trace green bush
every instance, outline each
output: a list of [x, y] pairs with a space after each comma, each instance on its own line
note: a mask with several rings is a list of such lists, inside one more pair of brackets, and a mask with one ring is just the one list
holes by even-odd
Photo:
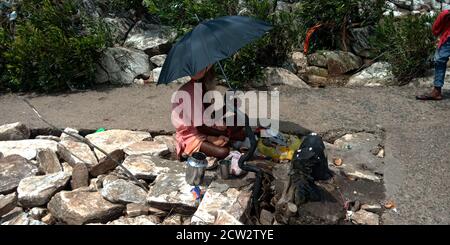
[[402, 85], [408, 82], [413, 78], [422, 75], [426, 70], [430, 68], [430, 56], [434, 51], [436, 47], [436, 39], [432, 34], [431, 27], [434, 20], [435, 16], [420, 15], [422, 16], [409, 16], [402, 18], [396, 18], [392, 16], [388, 16], [382, 20], [376, 28], [375, 35], [372, 40], [373, 45], [382, 59], [392, 64], [394, 74]]
[[237, 12], [238, 0], [143, 0], [144, 4], [148, 9], [150, 13], [159, 17], [161, 23], [177, 27], [181, 34], [184, 34], [199, 23], [198, 19], [205, 20], [227, 15], [235, 15]]
[[95, 62], [99, 59], [101, 51], [111, 42], [106, 26], [98, 20], [88, 19], [79, 8], [79, 1], [75, 0], [62, 1], [40, 0], [23, 0], [19, 11], [20, 15], [15, 26], [15, 33], [8, 32], [5, 27], [0, 30], [0, 37], [2, 44], [1, 56], [6, 64], [4, 68], [3, 86], [16, 91], [53, 91], [64, 90], [68, 88], [85, 88], [93, 83], [95, 74]]
[[317, 37], [311, 45], [312, 49], [311, 51], [323, 49], [345, 49], [348, 41], [348, 29], [355, 26], [364, 26], [376, 24], [382, 17], [385, 10], [385, 0], [380, 0], [302, 0], [297, 6], [295, 13], [303, 30], [300, 34], [304, 39], [307, 29], [319, 24], [323, 25], [317, 32]]

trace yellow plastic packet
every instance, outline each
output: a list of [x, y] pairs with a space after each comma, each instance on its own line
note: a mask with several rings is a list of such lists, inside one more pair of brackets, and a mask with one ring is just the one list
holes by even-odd
[[290, 135], [285, 135], [283, 134], [287, 141], [287, 146], [279, 146], [281, 145], [273, 146], [266, 146], [261, 138], [259, 139], [257, 147], [258, 151], [259, 154], [272, 159], [274, 161], [278, 161], [287, 160], [291, 161], [293, 158], [294, 154], [299, 148], [301, 144], [301, 140], [298, 136]]

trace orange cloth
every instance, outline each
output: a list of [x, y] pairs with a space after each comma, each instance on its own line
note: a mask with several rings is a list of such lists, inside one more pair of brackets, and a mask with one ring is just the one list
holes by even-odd
[[310, 43], [312, 37], [315, 32], [321, 27], [322, 27], [322, 24], [317, 24], [313, 27], [308, 29], [307, 32], [304, 45], [304, 54], [307, 55], [309, 51]]
[[[203, 96], [201, 83], [196, 83], [192, 80], [184, 85], [177, 91], [187, 93], [189, 101], [180, 100], [172, 104], [172, 123], [176, 129], [177, 154], [180, 158], [183, 153], [190, 155], [195, 152], [200, 151], [201, 144], [207, 139], [206, 135], [202, 134], [197, 130], [196, 126], [201, 126], [203, 123], [203, 115], [204, 109], [202, 101]], [[180, 113], [181, 108], [185, 108]], [[197, 100], [193, 99], [197, 96]], [[190, 114], [188, 105], [190, 107]], [[197, 112], [193, 111], [197, 109]]]

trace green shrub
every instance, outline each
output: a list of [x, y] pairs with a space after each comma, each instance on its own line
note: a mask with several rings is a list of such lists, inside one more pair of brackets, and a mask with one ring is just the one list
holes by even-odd
[[176, 27], [183, 34], [190, 30], [191, 28], [199, 23], [198, 19], [205, 20], [227, 15], [235, 15], [236, 13], [239, 0], [143, 0], [144, 4], [148, 9], [150, 13], [159, 17], [161, 23]]
[[415, 77], [422, 75], [426, 70], [430, 68], [430, 56], [434, 51], [436, 47], [436, 39], [432, 34], [431, 27], [435, 17], [431, 16], [423, 15], [421, 16], [409, 16], [402, 18], [396, 18], [392, 16], [385, 17], [376, 28], [375, 35], [372, 41], [373, 45], [376, 49], [382, 60], [389, 62], [393, 67], [393, 72], [399, 81], [401, 86]]
[[[5, 60], [5, 77], [3, 81], [3, 87], [8, 87], [15, 91], [53, 91], [64, 90], [68, 88], [85, 88], [93, 83], [95, 74], [95, 63], [99, 58], [102, 49], [111, 42], [106, 26], [98, 20], [89, 19], [80, 12], [79, 1], [73, 0], [55, 2], [50, 0], [23, 0], [15, 28], [14, 38], [9, 38], [6, 50], [2, 50], [2, 56]], [[5, 28], [2, 33], [5, 37]]]
[[311, 51], [323, 49], [345, 49], [348, 41], [348, 30], [353, 26], [364, 26], [376, 24], [382, 17], [385, 10], [385, 0], [302, 0], [297, 6], [295, 13], [303, 30], [300, 34], [304, 39], [307, 29], [319, 24], [323, 25], [317, 32], [317, 39], [313, 40]]

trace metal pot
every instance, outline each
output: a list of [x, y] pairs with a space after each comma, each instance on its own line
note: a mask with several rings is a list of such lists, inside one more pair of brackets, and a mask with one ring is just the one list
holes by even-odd
[[206, 155], [200, 152], [195, 152], [197, 153], [193, 153], [191, 157], [189, 157], [187, 161], [186, 174], [185, 178], [187, 183], [193, 186], [197, 186], [202, 184], [203, 182], [205, 173], [207, 166], [208, 163], [206, 159]]
[[221, 178], [222, 179], [227, 180], [225, 179], [229, 179], [230, 173], [230, 169], [231, 161], [229, 160], [223, 160], [219, 161], [219, 175]]

